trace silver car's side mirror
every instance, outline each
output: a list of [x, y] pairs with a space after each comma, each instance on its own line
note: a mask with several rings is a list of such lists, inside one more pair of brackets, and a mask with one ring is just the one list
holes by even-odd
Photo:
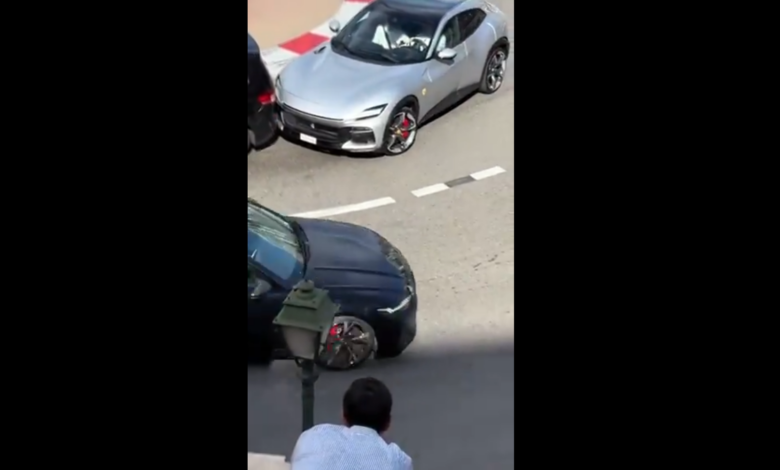
[[341, 26], [339, 21], [334, 19], [329, 22], [329, 29], [334, 33], [338, 33], [340, 30]]
[[450, 60], [454, 59], [457, 55], [457, 52], [453, 49], [449, 48], [445, 48], [438, 53], [437, 57], [442, 60]]

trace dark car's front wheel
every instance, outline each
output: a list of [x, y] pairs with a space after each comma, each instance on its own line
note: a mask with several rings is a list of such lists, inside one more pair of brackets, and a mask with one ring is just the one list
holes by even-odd
[[385, 131], [382, 150], [385, 155], [390, 156], [399, 155], [409, 150], [414, 144], [418, 129], [418, 120], [417, 111], [413, 105], [409, 103], [402, 103], [393, 110], [388, 121]]
[[340, 316], [335, 318], [327, 340], [319, 356], [319, 365], [324, 368], [335, 370], [348, 370], [358, 367], [371, 357], [375, 351], [377, 344], [375, 332], [369, 324], [361, 319], [349, 316]]

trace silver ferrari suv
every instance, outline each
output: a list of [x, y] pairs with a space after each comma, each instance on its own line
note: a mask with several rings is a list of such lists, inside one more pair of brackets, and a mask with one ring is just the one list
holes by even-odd
[[277, 100], [281, 110], [278, 122], [281, 131], [289, 138], [319, 147], [350, 152], [368, 152], [392, 155], [404, 153], [413, 146], [420, 125], [477, 90], [487, 94], [497, 92], [503, 81], [510, 46], [505, 15], [491, 3], [481, 0], [377, 0], [368, 5], [343, 27], [334, 20], [329, 27], [336, 34], [331, 40], [294, 60], [280, 73], [275, 82]]

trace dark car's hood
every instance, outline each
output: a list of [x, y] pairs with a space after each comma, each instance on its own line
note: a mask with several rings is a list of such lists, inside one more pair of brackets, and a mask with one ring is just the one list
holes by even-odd
[[400, 270], [388, 260], [386, 254], [387, 246], [376, 233], [363, 227], [345, 223], [323, 220], [294, 218], [304, 230], [309, 243], [310, 257], [307, 264], [305, 277], [313, 281], [317, 287], [328, 289], [335, 297], [352, 296], [375, 296], [393, 298], [404, 295], [405, 289], [405, 282]]

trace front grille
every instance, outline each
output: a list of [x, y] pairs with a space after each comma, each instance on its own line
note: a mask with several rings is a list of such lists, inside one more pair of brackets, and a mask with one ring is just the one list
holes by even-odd
[[373, 130], [369, 128], [359, 127], [350, 128], [351, 137], [351, 141], [357, 144], [374, 144], [375, 142], [374, 134]]
[[342, 120], [338, 119], [320, 116], [308, 113], [305, 112], [282, 103], [280, 103], [281, 108], [285, 111], [287, 111], [303, 118], [308, 119], [312, 118], [323, 121], [328, 121], [336, 123], [342, 122]]
[[[365, 127], [343, 127], [339, 125], [339, 120], [316, 116], [311, 115], [285, 105], [281, 104], [281, 108], [280, 117], [286, 128], [314, 137], [328, 146], [338, 148], [351, 141], [357, 144], [369, 145], [375, 142], [374, 133], [372, 129]], [[326, 125], [320, 122], [327, 121]]]
[[285, 125], [289, 126], [298, 130], [319, 138], [328, 139], [339, 139], [342, 134], [348, 135], [348, 130], [346, 129], [320, 124], [315, 122], [293, 114], [287, 111], [282, 111], [282, 117]]

